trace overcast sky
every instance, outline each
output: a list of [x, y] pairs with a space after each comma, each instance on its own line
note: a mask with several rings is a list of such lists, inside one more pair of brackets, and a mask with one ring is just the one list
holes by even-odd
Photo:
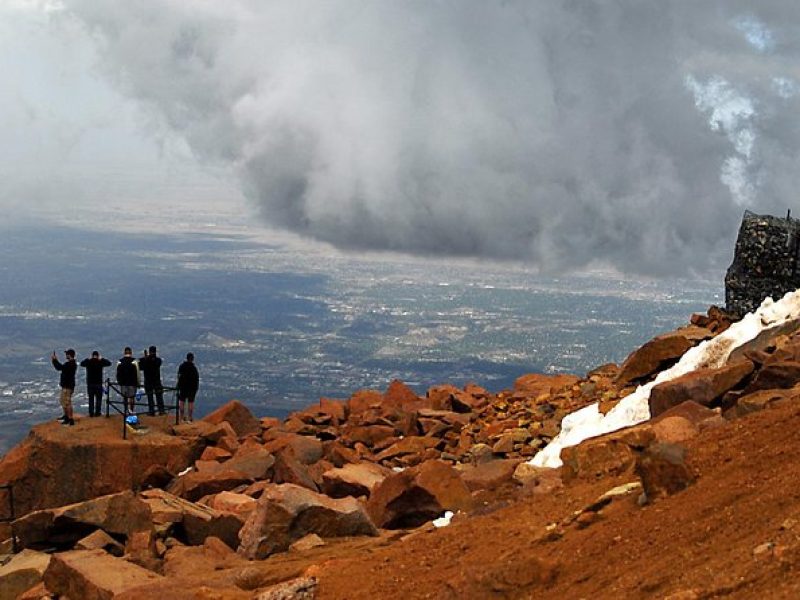
[[67, 203], [72, 209], [143, 200], [174, 205], [198, 203], [239, 214], [255, 206], [265, 223], [345, 248], [522, 260], [552, 271], [602, 266], [651, 275], [726, 267], [743, 209], [780, 214], [798, 206], [800, 130], [800, 4], [795, 0], [618, 0], [614, 1], [320, 0], [139, 0], [135, 2], [4, 0], [0, 5], [0, 121], [1, 207], [11, 220]]

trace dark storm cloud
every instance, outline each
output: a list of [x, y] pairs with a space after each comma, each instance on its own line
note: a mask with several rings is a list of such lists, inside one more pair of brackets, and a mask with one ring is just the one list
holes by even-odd
[[534, 2], [302, 0], [279, 2], [143, 1], [132, 3], [66, 0], [67, 10], [85, 23], [100, 45], [103, 71], [120, 89], [146, 106], [155, 123], [183, 136], [200, 159], [228, 164], [239, 173], [245, 191], [270, 223], [343, 247], [526, 260], [548, 270], [579, 268], [599, 261], [629, 272], [660, 273], [719, 267], [729, 259], [742, 209], [782, 213], [795, 203], [798, 175], [800, 74], [798, 68], [800, 13], [795, 0], [695, 2], [648, 0]]

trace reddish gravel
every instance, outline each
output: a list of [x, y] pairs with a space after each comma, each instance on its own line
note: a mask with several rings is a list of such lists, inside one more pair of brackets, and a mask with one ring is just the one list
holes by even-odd
[[681, 493], [640, 508], [634, 494], [615, 500], [594, 519], [584, 517], [551, 533], [546, 525], [558, 523], [589, 504], [611, 487], [637, 479], [632, 475], [590, 482], [576, 482], [548, 496], [519, 493], [478, 515], [454, 521], [450, 527], [438, 530], [428, 527], [415, 531], [400, 542], [338, 557], [310, 569], [320, 579], [319, 599], [462, 598], [667, 598], [685, 600], [700, 598], [800, 598], [800, 446], [800, 402], [786, 401], [770, 409], [706, 432], [688, 443], [688, 462], [698, 476], [697, 483]]

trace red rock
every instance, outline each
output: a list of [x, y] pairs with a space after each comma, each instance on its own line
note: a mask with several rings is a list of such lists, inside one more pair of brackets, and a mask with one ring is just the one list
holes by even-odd
[[231, 454], [233, 454], [237, 452], [239, 448], [239, 442], [235, 436], [231, 435], [232, 436], [225, 436], [221, 438], [217, 441], [217, 447]]
[[445, 510], [458, 511], [469, 511], [472, 507], [472, 498], [468, 489], [455, 469], [444, 461], [429, 461], [417, 467], [392, 474], [374, 488], [367, 504], [367, 509], [374, 522], [379, 526], [391, 529], [417, 526], [440, 516]]
[[425, 418], [420, 418], [418, 421], [419, 428], [422, 434], [428, 437], [442, 437], [443, 434], [451, 430], [451, 426], [437, 419]]
[[202, 456], [201, 454], [200, 460], [205, 461], [212, 461], [221, 462], [232, 457], [231, 452], [218, 447], [209, 446], [204, 450]]
[[170, 530], [185, 543], [191, 545], [201, 545], [208, 537], [213, 536], [222, 540], [232, 548], [236, 548], [238, 544], [238, 534], [242, 526], [242, 517], [237, 514], [219, 511], [215, 509], [185, 500], [162, 490], [149, 490], [141, 493], [142, 499], [151, 509], [153, 521], [158, 528]]
[[642, 481], [642, 486], [648, 501], [671, 495], [685, 489], [694, 482], [695, 478], [685, 463], [685, 448], [676, 444], [658, 443], [647, 448], [637, 460], [635, 469]]
[[361, 443], [369, 447], [372, 447], [387, 439], [395, 438], [396, 432], [394, 426], [376, 425], [370, 425], [366, 426], [360, 426], [351, 428], [344, 433], [343, 439], [350, 444]]
[[217, 511], [231, 513], [241, 516], [245, 519], [256, 507], [256, 501], [252, 496], [225, 491], [215, 495], [209, 504], [209, 506]]
[[493, 453], [500, 454], [507, 454], [513, 452], [514, 448], [514, 439], [512, 434], [502, 434], [496, 441], [492, 447]]
[[121, 436], [121, 420], [116, 418], [103, 419], [82, 419], [73, 427], [66, 428], [53, 422], [35, 426], [26, 440], [7, 453], [0, 462], [0, 482], [13, 484], [16, 514], [22, 515], [33, 510], [66, 505], [126, 490], [141, 488], [154, 467], [159, 466], [169, 473], [178, 473], [192, 464], [202, 451], [202, 443], [195, 439], [190, 440], [173, 436], [160, 430], [154, 425], [148, 434], [123, 440]]
[[637, 453], [649, 445], [655, 440], [655, 436], [649, 424], [643, 424], [589, 439], [576, 446], [564, 448], [561, 453], [561, 458], [563, 463], [562, 476], [566, 482], [577, 478], [595, 479], [608, 475], [618, 475], [632, 470], [635, 465]]
[[760, 390], [740, 397], [732, 410], [726, 413], [726, 416], [733, 416], [739, 418], [764, 409], [775, 403], [792, 397], [796, 392], [795, 390], [775, 389], [770, 389], [766, 390]]
[[701, 430], [688, 419], [678, 416], [671, 416], [652, 423], [652, 429], [658, 442], [673, 443], [678, 443], [686, 441], [698, 435]]
[[332, 463], [336, 467], [341, 467], [347, 464], [360, 462], [360, 458], [357, 452], [344, 446], [337, 441], [329, 441], [323, 443], [323, 454], [324, 458]]
[[382, 461], [409, 454], [420, 454], [431, 448], [435, 447], [439, 443], [438, 439], [416, 436], [402, 438], [398, 441], [376, 455], [374, 460]]
[[774, 389], [786, 389], [791, 388], [800, 383], [800, 361], [777, 361], [764, 365], [756, 375], [752, 382], [745, 389], [745, 394], [749, 394], [759, 390]]
[[251, 483], [254, 479], [245, 473], [228, 468], [224, 462], [219, 468], [203, 472], [194, 471], [175, 479], [167, 489], [170, 493], [184, 498], [191, 501], [195, 501], [205, 496], [233, 489], [240, 485]]
[[272, 479], [274, 483], [281, 484], [292, 484], [306, 488], [315, 492], [318, 492], [318, 486], [304, 465], [295, 459], [291, 452], [282, 451], [277, 454], [273, 468], [273, 474]]
[[48, 566], [52, 555], [27, 549], [11, 557], [10, 561], [0, 567], [0, 598], [12, 600], [43, 581], [43, 575]]
[[551, 375], [535, 374], [527, 374], [517, 378], [514, 383], [514, 392], [522, 392], [529, 396], [534, 398], [542, 394], [554, 394], [566, 388], [569, 388], [581, 380], [579, 377], [567, 374]]
[[350, 397], [346, 404], [348, 413], [352, 416], [363, 412], [371, 408], [379, 408], [383, 400], [383, 396], [380, 392], [373, 390], [359, 390]]
[[84, 600], [107, 600], [125, 592], [150, 583], [163, 580], [162, 576], [125, 560], [114, 557], [100, 550], [75, 550], [54, 555], [44, 575], [44, 581], [48, 590], [59, 596]]
[[477, 411], [488, 405], [488, 399], [484, 396], [476, 396], [463, 391], [460, 391], [455, 394], [453, 394], [450, 400], [450, 407], [452, 411], [459, 413], [468, 413]]
[[91, 550], [103, 550], [115, 556], [122, 556], [125, 551], [125, 546], [112, 537], [107, 533], [101, 529], [97, 529], [92, 533], [80, 540], [75, 544], [74, 549]]
[[371, 491], [391, 473], [391, 471], [376, 464], [363, 462], [358, 464], [348, 464], [340, 468], [331, 469], [325, 472], [322, 477], [322, 492], [333, 498], [339, 498], [349, 496], [357, 497], [370, 495]]
[[126, 491], [67, 506], [33, 512], [15, 521], [13, 526], [18, 538], [19, 547], [25, 548], [43, 544], [73, 544], [85, 536], [88, 530], [95, 528], [102, 529], [108, 533], [128, 536], [136, 531], [147, 530], [152, 527], [149, 507], [132, 492]]
[[649, 404], [651, 417], [655, 417], [669, 409], [688, 400], [707, 406], [741, 383], [747, 377], [752, 373], [754, 366], [750, 361], [743, 360], [732, 364], [728, 364], [718, 368], [708, 368], [695, 370], [673, 380], [659, 384], [652, 389], [649, 398]]
[[127, 538], [125, 546], [125, 559], [133, 563], [155, 572], [158, 572], [160, 565], [158, 558], [156, 547], [156, 539], [153, 529], [146, 531], [139, 531], [132, 534]]
[[461, 391], [460, 389], [452, 385], [446, 384], [445, 385], [433, 386], [427, 391], [426, 395], [433, 409], [440, 410], [450, 411], [452, 407], [452, 397]]
[[284, 433], [279, 437], [265, 444], [264, 448], [275, 455], [285, 449], [290, 450], [294, 456], [301, 464], [310, 465], [321, 459], [323, 454], [323, 446], [321, 441], [313, 437], [299, 435], [288, 433]]
[[459, 470], [462, 479], [470, 491], [474, 491], [484, 489], [488, 491], [513, 482], [513, 476], [518, 466], [522, 461], [519, 459], [504, 459], [491, 461], [478, 465], [462, 465]]
[[261, 434], [261, 425], [259, 420], [255, 418], [247, 407], [237, 400], [232, 400], [203, 418], [203, 421], [214, 424], [218, 424], [224, 421], [229, 423], [240, 438], [248, 434]]
[[679, 332], [672, 332], [654, 338], [630, 354], [621, 366], [615, 381], [615, 385], [620, 388], [624, 387], [638, 380], [644, 379], [672, 365], [689, 349], [696, 344]]
[[279, 418], [273, 417], [262, 417], [259, 419], [261, 428], [265, 431], [274, 428], [281, 427], [281, 422]]
[[319, 402], [319, 412], [330, 415], [335, 420], [336, 424], [341, 424], [347, 420], [347, 413], [345, 401], [326, 398], [321, 398]]
[[425, 402], [409, 387], [400, 380], [393, 380], [389, 385], [383, 396], [382, 405], [386, 407], [402, 408], [406, 410], [413, 409]]
[[561, 470], [534, 466], [524, 461], [518, 465], [513, 474], [513, 480], [519, 484], [533, 490], [533, 494], [549, 494], [563, 486], [563, 482], [561, 476]]
[[323, 538], [332, 537], [366, 535], [375, 536], [378, 532], [361, 505], [354, 498], [333, 499], [292, 484], [283, 484], [267, 488], [259, 500], [257, 509], [251, 514], [241, 532], [241, 543], [238, 549], [239, 554], [250, 559], [263, 559], [276, 552], [287, 550], [292, 542], [314, 532]]

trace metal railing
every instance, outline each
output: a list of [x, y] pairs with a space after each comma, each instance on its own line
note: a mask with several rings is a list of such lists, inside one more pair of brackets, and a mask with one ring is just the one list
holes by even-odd
[[[138, 388], [134, 397], [126, 397], [123, 393], [120, 386], [107, 379], [104, 391], [105, 395], [106, 417], [110, 415], [111, 409], [123, 416], [122, 423], [123, 439], [127, 439], [128, 416], [135, 416], [152, 414], [150, 410], [150, 404], [142, 387]], [[155, 410], [162, 410], [165, 414], [175, 410], [175, 425], [179, 424], [179, 416], [177, 396], [177, 387], [161, 386], [159, 389], [163, 395], [164, 403], [161, 407], [155, 406]], [[166, 403], [167, 394], [171, 394], [171, 404]], [[137, 411], [135, 407], [143, 407], [142, 411]], [[158, 392], [154, 391], [154, 395]]]

